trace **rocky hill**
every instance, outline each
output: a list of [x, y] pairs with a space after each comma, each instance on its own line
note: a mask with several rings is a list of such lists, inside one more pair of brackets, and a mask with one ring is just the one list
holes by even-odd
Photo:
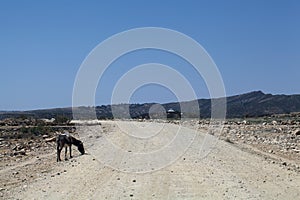
[[[300, 95], [278, 95], [266, 94], [261, 91], [255, 91], [249, 93], [227, 97], [227, 118], [240, 118], [251, 117], [268, 116], [274, 114], [288, 114], [294, 112], [300, 112]], [[112, 111], [111, 112], [113, 106], [121, 110], [125, 110], [129, 106], [131, 118], [149, 118], [149, 110], [155, 103], [146, 103], [144, 104], [132, 104], [108, 105], [104, 105], [95, 107], [96, 112], [98, 119], [109, 119], [113, 118]], [[49, 119], [58, 116], [64, 116], [68, 118], [72, 118], [72, 108], [58, 108], [54, 109], [50, 109], [16, 112], [0, 112], [0, 119], [12, 117], [22, 117], [47, 118]], [[211, 110], [211, 99], [199, 99], [198, 101], [201, 113], [200, 114], [201, 118], [209, 118]], [[191, 106], [195, 103], [189, 102], [184, 102], [184, 104], [191, 105], [188, 113], [184, 113], [185, 116], [192, 118], [197, 116], [196, 109]], [[167, 110], [170, 109], [180, 111], [180, 104], [176, 102], [161, 105]], [[84, 114], [85, 113], [91, 113], [94, 108], [92, 107], [79, 107], [78, 110]], [[90, 116], [87, 114], [86, 119]]]
[[300, 112], [300, 95], [279, 95], [265, 94], [261, 91], [253, 92], [241, 95], [234, 96], [227, 98], [227, 115], [230, 117], [253, 117], [270, 115], [275, 114], [288, 114], [292, 112]]

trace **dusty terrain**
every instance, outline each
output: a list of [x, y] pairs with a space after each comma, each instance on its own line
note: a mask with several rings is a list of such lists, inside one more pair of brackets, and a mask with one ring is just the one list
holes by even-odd
[[[77, 129], [75, 137], [82, 139], [86, 147], [87, 154], [81, 156], [74, 146], [73, 149], [74, 159], [56, 163], [55, 144], [51, 142], [45, 142], [45, 138], [52, 137], [51, 133], [35, 138], [27, 138], [1, 139], [0, 194], [2, 199], [164, 199], [296, 199], [300, 196], [299, 147], [300, 135], [296, 132], [297, 125], [280, 125], [272, 121], [268, 124], [252, 125], [242, 121], [238, 123], [226, 123], [222, 133], [209, 132], [211, 135], [206, 134], [208, 127], [207, 122], [191, 120], [184, 122], [161, 123], [145, 122], [121, 122], [121, 126], [113, 121], [101, 121], [101, 126], [82, 126]], [[119, 151], [107, 151], [106, 139], [117, 146]], [[175, 136], [179, 138], [177, 145], [167, 145], [172, 143]], [[135, 152], [138, 152], [143, 157], [135, 157]], [[175, 135], [180, 126], [181, 135]], [[154, 151], [168, 148], [172, 151]], [[153, 156], [148, 156], [147, 152], [154, 152]], [[152, 133], [154, 129], [159, 130], [158, 133]]]

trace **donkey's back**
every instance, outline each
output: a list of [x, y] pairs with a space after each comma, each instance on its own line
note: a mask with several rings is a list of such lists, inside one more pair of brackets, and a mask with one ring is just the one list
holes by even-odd
[[58, 147], [62, 148], [66, 146], [70, 146], [72, 144], [71, 141], [71, 136], [68, 134], [64, 134], [66, 133], [58, 135], [56, 140], [57, 144]]

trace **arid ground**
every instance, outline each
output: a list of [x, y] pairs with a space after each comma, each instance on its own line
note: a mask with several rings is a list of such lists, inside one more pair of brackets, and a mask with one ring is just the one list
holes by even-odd
[[[189, 120], [182, 122], [173, 121], [169, 123], [136, 121], [121, 121], [121, 125], [113, 121], [101, 121], [101, 125], [80, 126], [73, 135], [85, 142], [86, 154], [82, 156], [73, 145], [74, 158], [60, 162], [56, 162], [56, 142], [46, 142], [48, 138], [54, 137], [55, 133], [33, 137], [3, 137], [15, 129], [10, 127], [2, 127], [1, 146], [0, 183], [0, 190], [1, 199], [173, 199], [297, 199], [300, 195], [300, 158], [299, 147], [300, 135], [296, 130], [299, 125], [295, 124], [289, 124], [285, 125], [275, 121], [264, 123], [252, 124], [246, 121], [226, 123], [221, 134], [209, 131], [208, 121]], [[112, 142], [124, 153], [107, 149], [105, 140]], [[179, 137], [179, 142], [169, 146], [165, 145], [172, 143], [174, 137]], [[159, 152], [154, 149], [170, 148], [171, 151]], [[146, 157], [138, 157], [136, 161], [134, 156], [137, 151]], [[147, 156], [147, 152], [154, 152], [153, 157]], [[180, 136], [176, 135], [178, 128], [182, 131]], [[157, 135], [152, 135], [153, 129], [158, 130]], [[134, 136], [143, 136], [137, 140]], [[187, 148], [180, 147], [189, 144]], [[64, 159], [64, 150], [61, 155]]]

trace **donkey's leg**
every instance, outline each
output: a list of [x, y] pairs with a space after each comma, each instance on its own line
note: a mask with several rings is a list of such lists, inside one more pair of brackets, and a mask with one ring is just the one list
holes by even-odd
[[67, 160], [67, 145], [65, 148], [65, 160]]
[[70, 154], [70, 158], [72, 158], [72, 152], [71, 154], [72, 149], [71, 151], [71, 144], [69, 147]]
[[59, 143], [57, 146], [57, 162], [61, 161], [60, 154], [61, 153], [61, 149], [59, 147]]

